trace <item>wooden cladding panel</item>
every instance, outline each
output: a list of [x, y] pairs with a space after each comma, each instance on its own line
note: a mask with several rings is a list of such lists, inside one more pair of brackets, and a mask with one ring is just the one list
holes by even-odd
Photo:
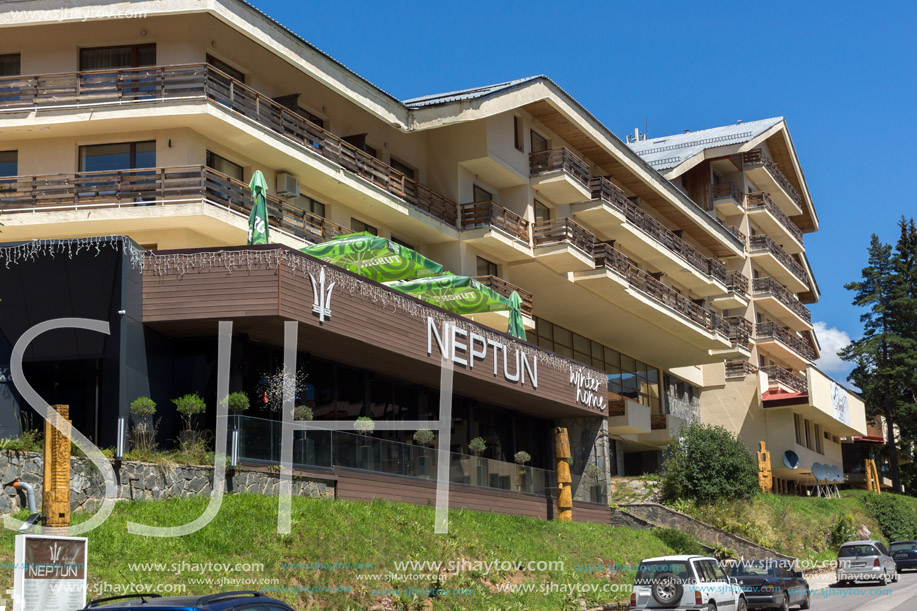
[[242, 316], [265, 316], [278, 314], [279, 294], [278, 277], [273, 270], [234, 271], [231, 275], [225, 271], [191, 272], [183, 275], [175, 273], [156, 275], [151, 269], [143, 273], [144, 322], [196, 319], [230, 318]]

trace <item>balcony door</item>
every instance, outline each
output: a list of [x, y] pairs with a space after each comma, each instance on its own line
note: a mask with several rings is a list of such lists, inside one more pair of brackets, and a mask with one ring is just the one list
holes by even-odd
[[126, 98], [133, 99], [150, 97], [154, 95], [158, 88], [155, 71], [139, 70], [134, 69], [156, 65], [156, 44], [150, 44], [107, 47], [85, 48], [80, 49], [79, 64], [81, 72], [91, 71], [91, 74], [80, 75], [80, 95], [92, 95], [109, 98], [122, 99]]
[[[83, 146], [79, 147], [79, 172], [91, 174], [79, 178], [80, 199], [85, 201], [94, 197], [108, 197], [115, 196], [120, 200], [134, 201], [140, 203], [152, 201], [156, 196], [156, 141], [142, 141], [140, 142], [114, 143]], [[150, 170], [136, 171], [148, 168]]]

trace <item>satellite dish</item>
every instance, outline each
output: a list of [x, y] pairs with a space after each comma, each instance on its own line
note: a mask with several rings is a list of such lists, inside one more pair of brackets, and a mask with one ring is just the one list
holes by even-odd
[[794, 469], [798, 468], [799, 464], [799, 457], [795, 452], [791, 450], [786, 450], [783, 455], [783, 462], [786, 467], [790, 469]]
[[842, 469], [837, 465], [833, 465], [832, 468], [834, 472], [835, 480], [837, 482], [844, 482], [844, 475]]
[[816, 462], [812, 466], [812, 471], [813, 475], [817, 481], [821, 481], [826, 480], [826, 476], [827, 474], [826, 470], [826, 466], [820, 463]]

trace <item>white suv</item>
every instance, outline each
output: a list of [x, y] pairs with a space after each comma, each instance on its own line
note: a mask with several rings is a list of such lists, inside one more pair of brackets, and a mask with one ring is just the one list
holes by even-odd
[[638, 568], [630, 603], [631, 609], [664, 609], [668, 611], [711, 611], [725, 609], [729, 611], [747, 611], [747, 602], [740, 586], [735, 578], [728, 578], [716, 558], [690, 555], [674, 555], [643, 560]]

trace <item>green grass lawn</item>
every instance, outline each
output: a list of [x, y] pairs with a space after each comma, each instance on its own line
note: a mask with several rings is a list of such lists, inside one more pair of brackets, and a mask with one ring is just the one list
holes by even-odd
[[[539, 610], [578, 609], [582, 598], [589, 606], [629, 598], [629, 591], [571, 596], [559, 590], [545, 594], [537, 589], [548, 584], [632, 584], [632, 575], [576, 570], [575, 565], [636, 564], [643, 558], [672, 552], [651, 532], [583, 523], [561, 523], [492, 513], [452, 510], [448, 535], [433, 534], [434, 508], [378, 501], [370, 503], [293, 498], [291, 535], [276, 534], [278, 499], [259, 495], [237, 494], [224, 497], [222, 510], [208, 526], [194, 534], [177, 538], [154, 538], [127, 534], [127, 520], [157, 526], [173, 526], [189, 522], [203, 513], [208, 499], [198, 498], [118, 503], [110, 519], [89, 534], [89, 588], [109, 587], [108, 593], [90, 594], [90, 598], [123, 593], [110, 589], [136, 583], [141, 589], [158, 584], [185, 584], [190, 595], [237, 589], [264, 589], [272, 587], [351, 586], [352, 592], [287, 592], [272, 594], [299, 609], [424, 609], [424, 596], [394, 598], [371, 592], [374, 587], [471, 588], [474, 595], [436, 597], [434, 609], [500, 609]], [[395, 572], [395, 561], [449, 561], [463, 558], [472, 561], [563, 561], [564, 567], [541, 571], [496, 570], [485, 575], [482, 569], [442, 575], [437, 581], [358, 580], [356, 575]], [[143, 563], [181, 564], [262, 563], [265, 570], [228, 573], [211, 570], [198, 575], [191, 567], [132, 570], [130, 565]], [[370, 563], [373, 569], [321, 570], [282, 567], [282, 563]], [[199, 578], [277, 580], [271, 584], [243, 583], [210, 586], [188, 581]], [[0, 540], [0, 562], [13, 562], [14, 533], [6, 530]], [[534, 584], [536, 591], [528, 593], [496, 591], [499, 584]], [[0, 579], [0, 589], [12, 588], [12, 570]], [[73, 522], [83, 521], [89, 516], [76, 514]]]

